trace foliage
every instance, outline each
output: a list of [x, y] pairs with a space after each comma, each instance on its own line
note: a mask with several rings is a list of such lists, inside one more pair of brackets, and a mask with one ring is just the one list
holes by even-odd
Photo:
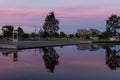
[[74, 34], [69, 34], [68, 37], [71, 38], [69, 39], [74, 38]]
[[60, 32], [60, 38], [63, 38], [68, 36], [63, 32]]
[[90, 32], [90, 36], [94, 37], [98, 37], [99, 36], [101, 32], [99, 30], [95, 29], [91, 29], [89, 30]]
[[59, 33], [55, 32], [53, 35], [53, 37], [59, 38]]
[[30, 37], [35, 39], [36, 38], [36, 34], [34, 32], [30, 34]]
[[23, 37], [24, 39], [28, 39], [29, 38], [29, 34], [25, 33], [24, 32]]
[[76, 32], [75, 37], [79, 38], [79, 34], [77, 33]]
[[45, 32], [41, 29], [43, 28], [40, 28], [39, 32], [38, 36], [39, 34], [39, 37], [43, 37], [44, 33]]
[[106, 19], [106, 31], [114, 32], [116, 34], [117, 33], [117, 29], [120, 29], [120, 16], [114, 15], [115, 14], [111, 15], [108, 19], [107, 21]]
[[50, 36], [48, 32], [45, 31], [43, 34], [43, 38], [49, 38], [49, 36]]
[[98, 36], [102, 39], [102, 38], [107, 39], [113, 36], [115, 33], [110, 31], [106, 31], [100, 34], [102, 35]]
[[89, 30], [83, 29], [78, 29], [77, 32], [77, 36], [78, 36], [82, 39], [84, 39], [87, 35], [88, 37], [90, 33]]
[[[59, 30], [59, 25], [58, 27], [59, 22], [55, 17], [54, 12], [50, 12], [49, 15], [48, 14], [45, 20], [45, 24], [44, 22], [43, 28], [46, 34], [46, 31], [49, 35], [49, 37], [53, 37], [51, 36]], [[48, 36], [47, 35], [47, 37], [48, 37]]]
[[18, 27], [18, 35], [19, 39], [23, 37], [24, 33], [23, 29], [20, 27]]
[[4, 25], [6, 26], [2, 26], [3, 37], [8, 39], [11, 38], [12, 38], [13, 33], [13, 29], [14, 27], [10, 25]]

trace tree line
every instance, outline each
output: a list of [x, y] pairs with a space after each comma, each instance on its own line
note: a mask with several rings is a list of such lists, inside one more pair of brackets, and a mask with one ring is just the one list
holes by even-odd
[[[44, 24], [42, 27], [42, 29], [40, 29], [38, 33], [33, 32], [28, 34], [29, 33], [25, 33], [23, 29], [20, 27], [18, 27], [18, 35], [19, 39], [26, 39], [30, 38], [28, 39], [32, 38], [30, 39], [47, 38], [45, 39], [54, 38], [74, 38], [89, 39], [93, 39], [97, 37], [97, 38], [102, 39], [107, 39], [113, 36], [120, 36], [120, 31], [119, 33], [120, 27], [120, 16], [118, 16], [114, 14], [113, 14], [109, 17], [108, 18], [106, 21], [106, 30], [103, 32], [98, 31], [100, 30], [94, 29], [88, 29], [90, 30], [84, 29], [78, 29], [75, 34], [67, 34], [64, 32], [63, 31], [59, 32], [58, 32], [60, 28], [59, 25], [60, 21], [57, 19], [56, 18], [54, 12], [51, 12], [46, 16]], [[6, 26], [2, 26], [1, 31], [2, 29], [2, 33], [1, 38], [9, 39], [12, 38], [14, 26], [10, 25], [4, 25]]]

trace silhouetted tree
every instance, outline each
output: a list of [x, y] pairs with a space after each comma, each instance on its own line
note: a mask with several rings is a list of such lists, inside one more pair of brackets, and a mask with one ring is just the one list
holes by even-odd
[[18, 36], [20, 40], [23, 36], [24, 34], [24, 33], [23, 29], [20, 27], [18, 27]]
[[44, 23], [43, 27], [44, 31], [48, 33], [50, 36], [48, 37], [52, 37], [54, 33], [58, 31], [59, 30], [59, 26], [57, 25], [59, 25], [59, 21], [55, 18], [54, 12], [50, 12], [48, 16], [47, 14], [47, 16]]
[[102, 32], [99, 37], [99, 38], [103, 39], [102, 38], [108, 39], [108, 38], [113, 36], [114, 34], [114, 32], [108, 31], [104, 31], [106, 32]]
[[53, 36], [57, 38], [59, 38], [59, 33], [55, 32], [54, 34], [53, 32]]
[[115, 33], [116, 34], [118, 28], [119, 30], [120, 26], [120, 16], [119, 16], [112, 14], [114, 15], [111, 15], [108, 19], [107, 21], [106, 19], [106, 31], [110, 31]]
[[90, 30], [90, 35], [92, 38], [95, 37], [99, 37], [100, 33], [100, 31], [96, 29], [90, 29], [89, 32]]
[[76, 32], [75, 37], [79, 38], [79, 34], [77, 33]]
[[25, 33], [24, 32], [23, 37], [24, 39], [28, 39], [29, 38], [29, 34]]
[[70, 38], [74, 38], [74, 34], [69, 34], [68, 37]]
[[60, 38], [63, 38], [68, 36], [63, 32], [60, 32]]
[[6, 26], [2, 26], [3, 37], [8, 39], [12, 38], [13, 33], [13, 29], [14, 27], [10, 25], [4, 25]]
[[45, 32], [41, 29], [43, 28], [40, 28], [39, 33], [39, 37], [43, 37], [44, 33]]
[[50, 36], [50, 34], [49, 33], [45, 31], [43, 34], [43, 38], [49, 38]]
[[36, 34], [34, 32], [30, 34], [30, 37], [35, 39], [36, 38]]
[[0, 39], [4, 38], [3, 37], [3, 35], [0, 35]]

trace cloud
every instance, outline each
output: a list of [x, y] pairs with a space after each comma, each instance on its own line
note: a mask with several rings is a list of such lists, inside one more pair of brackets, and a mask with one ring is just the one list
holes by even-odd
[[5, 23], [3, 24], [7, 23], [5, 24], [9, 23], [7, 24], [13, 23], [11, 24], [15, 23], [13, 24], [19, 24], [17, 25], [22, 24], [24, 25], [25, 24], [32, 24], [30, 23], [34, 24], [35, 20], [37, 23], [39, 21], [40, 23], [41, 19], [47, 14], [43, 14], [48, 12], [45, 10], [39, 9], [41, 10], [31, 9], [25, 9], [11, 8], [0, 8], [0, 18], [1, 16], [0, 20], [2, 24]]
[[[103, 24], [106, 19], [112, 14], [120, 14], [120, 9], [118, 4], [119, 1], [114, 2], [112, 1], [105, 0], [97, 1], [93, 0], [85, 2], [87, 1], [83, 1], [77, 0], [75, 1], [71, 0], [67, 0], [63, 1], [63, 0], [56, 2], [58, 3], [53, 3], [52, 1], [48, 0], [47, 1], [35, 0], [35, 3], [33, 0], [28, 3], [30, 4], [27, 4], [28, 0], [22, 1], [24, 0], [19, 1], [5, 2], [9, 0], [0, 0], [0, 25], [3, 25], [10, 24], [14, 26], [20, 26], [18, 25], [30, 27], [31, 26], [39, 25], [39, 26], [44, 24], [44, 21], [46, 16], [50, 11], [54, 11], [56, 16], [56, 18], [60, 20], [60, 25], [62, 25], [62, 29], [64, 27], [73, 27], [73, 25], [90, 25], [95, 24], [96, 27], [96, 24], [100, 25], [100, 24], [104, 26]], [[42, 3], [39, 3], [40, 2]], [[68, 2], [70, 3], [67, 3]]]

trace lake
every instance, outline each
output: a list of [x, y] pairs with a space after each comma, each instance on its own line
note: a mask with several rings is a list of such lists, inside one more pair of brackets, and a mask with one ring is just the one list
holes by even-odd
[[120, 45], [114, 44], [80, 44], [76, 45], [68, 46], [48, 47], [34, 49], [18, 50], [12, 50], [0, 49], [0, 80], [120, 80]]

